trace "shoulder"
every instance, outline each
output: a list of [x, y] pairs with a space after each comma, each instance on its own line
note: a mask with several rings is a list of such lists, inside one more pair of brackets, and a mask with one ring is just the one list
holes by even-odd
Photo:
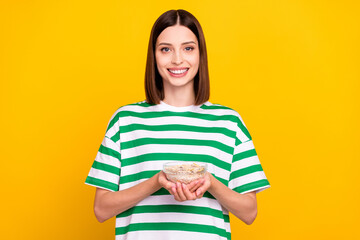
[[117, 109], [112, 115], [110, 118], [108, 125], [108, 129], [109, 129], [115, 125], [117, 124], [118, 125], [119, 124], [119, 120], [121, 117], [125, 117], [131, 115], [132, 112], [139, 112], [143, 111], [144, 108], [147, 107], [152, 106], [144, 100], [145, 101], [142, 101], [131, 103], [126, 104], [119, 107]]
[[133, 102], [135, 103], [130, 103], [123, 105], [118, 108], [116, 112], [125, 111], [132, 108], [133, 107], [147, 107], [152, 105], [148, 103], [147, 104], [146, 100], [142, 100], [144, 101]]
[[216, 103], [212, 103], [208, 101], [201, 107], [204, 109], [212, 110], [208, 112], [211, 112], [216, 113], [224, 115], [228, 115], [232, 116], [242, 122], [242, 119], [238, 111], [233, 108], [226, 106], [222, 104]]
[[251, 140], [251, 136], [241, 116], [238, 111], [233, 108], [221, 104], [217, 104], [209, 102], [206, 102], [202, 108], [209, 109], [209, 112], [214, 112], [216, 115], [221, 116], [226, 116], [225, 118], [230, 121], [236, 125], [236, 128], [237, 142], [244, 142], [250, 140]]
[[111, 118], [119, 118], [119, 117], [124, 115], [124, 113], [142, 111], [140, 110], [151, 106], [153, 106], [145, 101], [147, 100], [144, 100], [142, 101], [131, 103], [126, 104], [119, 107], [118, 108], [113, 114]]

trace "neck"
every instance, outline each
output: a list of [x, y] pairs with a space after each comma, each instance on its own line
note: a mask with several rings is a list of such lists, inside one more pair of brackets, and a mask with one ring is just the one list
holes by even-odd
[[195, 104], [195, 95], [192, 83], [187, 85], [189, 86], [185, 86], [176, 88], [164, 88], [165, 98], [164, 96], [163, 102], [170, 105], [178, 107], [190, 106]]

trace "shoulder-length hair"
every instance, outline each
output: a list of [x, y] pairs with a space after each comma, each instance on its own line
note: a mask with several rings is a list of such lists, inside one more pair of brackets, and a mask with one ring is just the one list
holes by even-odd
[[194, 80], [195, 105], [199, 105], [208, 101], [210, 94], [210, 89], [208, 67], [207, 54], [205, 40], [203, 32], [199, 22], [192, 14], [182, 9], [170, 10], [164, 13], [157, 19], [152, 28], [149, 41], [145, 77], [145, 83], [146, 101], [151, 104], [159, 104], [165, 97], [162, 78], [158, 71], [155, 56], [155, 46], [158, 37], [165, 28], [179, 24], [188, 28], [196, 35], [199, 45], [200, 60], [199, 61], [199, 68]]

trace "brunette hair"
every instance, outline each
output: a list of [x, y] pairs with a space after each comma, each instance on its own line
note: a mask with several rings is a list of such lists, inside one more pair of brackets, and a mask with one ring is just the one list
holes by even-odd
[[158, 71], [155, 56], [155, 46], [158, 37], [165, 28], [178, 24], [188, 28], [196, 35], [199, 45], [200, 60], [199, 61], [199, 68], [194, 80], [195, 105], [199, 105], [209, 100], [210, 93], [210, 89], [208, 67], [206, 46], [203, 32], [199, 22], [192, 14], [182, 9], [170, 10], [164, 13], [157, 19], [152, 28], [149, 41], [145, 77], [145, 83], [146, 101], [151, 104], [159, 104], [165, 97], [162, 78]]

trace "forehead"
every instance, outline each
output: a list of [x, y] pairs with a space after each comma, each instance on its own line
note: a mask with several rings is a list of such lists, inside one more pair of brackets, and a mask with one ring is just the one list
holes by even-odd
[[178, 25], [174, 25], [176, 26], [171, 26], [164, 29], [158, 37], [156, 43], [157, 44], [164, 42], [173, 44], [185, 42], [190, 41], [198, 42], [197, 39], [196, 35], [188, 28], [184, 26]]

